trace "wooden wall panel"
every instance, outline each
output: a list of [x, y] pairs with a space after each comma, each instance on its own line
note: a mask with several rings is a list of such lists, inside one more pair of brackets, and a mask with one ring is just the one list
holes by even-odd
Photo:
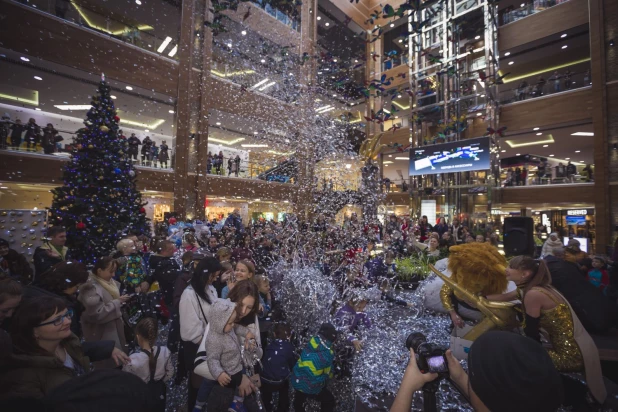
[[[23, 183], [52, 184], [63, 185], [63, 170], [66, 163], [66, 159], [35, 155], [0, 152], [0, 181], [5, 181]], [[136, 169], [138, 190], [154, 190], [168, 192], [174, 191], [174, 173], [144, 169]]]
[[0, 37], [3, 47], [45, 60], [68, 66], [91, 73], [105, 73], [108, 78], [126, 82], [136, 86], [173, 96], [177, 94], [178, 65], [168, 60], [159, 58], [156, 55], [78, 26], [40, 12], [32, 8], [5, 1], [0, 1], [3, 18], [0, 27]]
[[206, 186], [205, 191], [208, 195], [225, 196], [241, 196], [245, 198], [268, 200], [287, 200], [293, 203], [298, 193], [298, 189], [296, 185], [270, 182], [254, 179], [230, 178], [209, 175], [209, 176], [200, 177], [198, 183], [200, 187]]
[[[387, 78], [389, 77], [393, 77], [392, 84], [388, 87], [390, 88], [398, 87], [404, 84], [408, 84], [410, 80], [407, 75], [409, 71], [409, 68], [407, 64], [403, 64], [396, 67], [385, 71], [381, 74], [386, 74]], [[400, 77], [399, 75], [403, 74], [405, 72], [405, 78]]]
[[566, 2], [522, 19], [499, 28], [499, 50], [505, 51], [541, 38], [562, 32], [571, 28], [588, 23], [588, 0], [570, 0]]
[[[242, 24], [251, 30], [271, 41], [282, 46], [292, 46], [291, 49], [294, 53], [299, 53], [300, 43], [300, 33], [278, 21], [261, 9], [250, 3], [242, 3], [236, 11], [228, 10], [222, 12], [233, 20]], [[250, 14], [248, 18], [243, 21], [244, 16], [250, 9]]]
[[566, 204], [583, 203], [592, 203], [595, 191], [593, 184], [580, 184], [578, 185], [543, 185], [527, 187], [520, 187], [496, 189], [499, 192], [493, 197], [499, 200], [495, 204], [502, 205], [506, 205], [510, 204], [522, 206], [543, 204], [554, 205], [562, 203]]
[[532, 128], [559, 124], [567, 122], [586, 120], [591, 120], [593, 114], [592, 93], [591, 89], [587, 88], [539, 98], [510, 104], [502, 106], [500, 110], [500, 125], [508, 127], [509, 132]]

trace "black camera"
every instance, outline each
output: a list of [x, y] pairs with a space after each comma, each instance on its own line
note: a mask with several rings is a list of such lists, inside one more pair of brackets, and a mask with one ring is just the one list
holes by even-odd
[[419, 370], [423, 373], [435, 373], [439, 374], [441, 379], [448, 376], [449, 371], [446, 356], [445, 357], [446, 350], [438, 345], [428, 342], [426, 337], [421, 332], [414, 332], [407, 337], [405, 345], [408, 350], [413, 349], [416, 355], [416, 359]]

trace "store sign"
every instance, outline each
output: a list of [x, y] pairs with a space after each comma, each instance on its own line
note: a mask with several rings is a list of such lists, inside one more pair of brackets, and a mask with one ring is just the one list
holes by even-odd
[[585, 209], [582, 209], [578, 210], [567, 210], [567, 215], [572, 216], [580, 216], [584, 215], [584, 216], [588, 214], [588, 211]]

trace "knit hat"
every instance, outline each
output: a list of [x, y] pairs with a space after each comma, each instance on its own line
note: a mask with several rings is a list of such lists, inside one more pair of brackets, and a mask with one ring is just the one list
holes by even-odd
[[567, 247], [571, 249], [579, 251], [580, 249], [580, 242], [576, 239], [570, 239], [567, 244]]
[[561, 377], [554, 365], [546, 350], [537, 342], [529, 338], [513, 333], [501, 331], [495, 331], [482, 334], [471, 346], [468, 360], [470, 385], [480, 399], [491, 411], [509, 412], [545, 412], [554, 411], [562, 404], [564, 397], [564, 391]]
[[337, 335], [337, 331], [335, 327], [330, 323], [323, 323], [320, 328], [318, 334], [320, 336], [326, 340], [330, 342], [334, 342], [336, 339]]

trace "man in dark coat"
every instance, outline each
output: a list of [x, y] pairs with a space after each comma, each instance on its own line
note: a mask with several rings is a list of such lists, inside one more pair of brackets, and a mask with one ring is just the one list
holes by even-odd
[[242, 219], [240, 215], [240, 212], [238, 208], [235, 208], [233, 211], [227, 218], [224, 225], [226, 227], [234, 227], [236, 231], [237, 237], [240, 233], [244, 232], [244, 228], [242, 224]]
[[22, 284], [27, 284], [31, 282], [33, 277], [33, 271], [25, 256], [13, 249], [10, 249], [8, 241], [0, 238], [0, 274], [5, 274], [12, 278], [19, 280]]
[[551, 274], [552, 284], [567, 300], [587, 331], [591, 333], [601, 334], [605, 333], [616, 324], [616, 314], [618, 310], [616, 304], [603, 295], [601, 291], [586, 280], [582, 275], [576, 264], [564, 260], [564, 247], [552, 247], [552, 254], [544, 258]]
[[156, 253], [150, 257], [150, 265], [153, 279], [158, 282], [163, 295], [164, 300], [168, 308], [173, 308], [173, 302], [174, 286], [177, 279], [182, 273], [182, 266], [174, 256], [176, 249], [175, 244], [167, 239], [158, 243], [156, 247]]

